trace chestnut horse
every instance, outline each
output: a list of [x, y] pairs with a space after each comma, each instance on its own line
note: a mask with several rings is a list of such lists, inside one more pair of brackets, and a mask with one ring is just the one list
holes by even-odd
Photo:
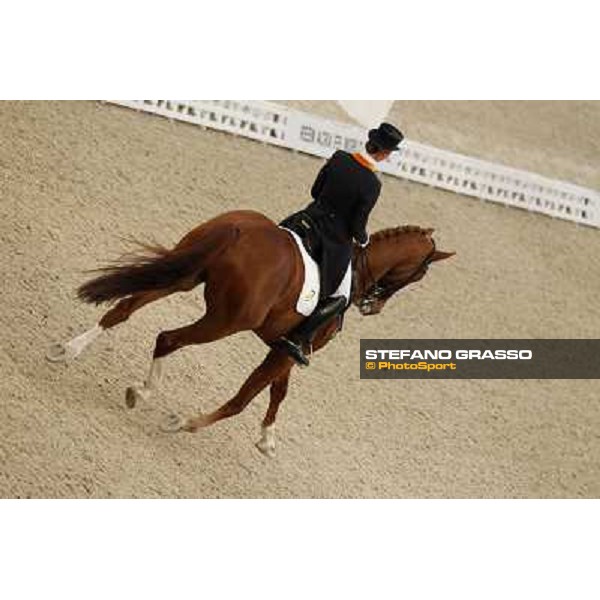
[[[159, 246], [143, 245], [145, 253], [136, 255], [128, 255], [116, 263], [98, 270], [103, 274], [81, 285], [78, 297], [85, 302], [99, 304], [119, 300], [92, 329], [64, 344], [56, 344], [48, 355], [50, 361], [65, 361], [74, 358], [102, 332], [126, 321], [132, 313], [149, 303], [177, 292], [188, 291], [204, 282], [205, 315], [190, 325], [161, 333], [157, 336], [149, 375], [143, 385], [129, 387], [126, 392], [126, 405], [132, 409], [138, 400], [147, 400], [157, 391], [165, 358], [176, 350], [192, 344], [204, 344], [250, 329], [268, 345], [290, 331], [305, 318], [294, 310], [303, 282], [304, 268], [301, 256], [290, 234], [260, 213], [252, 211], [233, 211], [221, 215], [194, 228], [171, 250]], [[376, 315], [395, 292], [423, 277], [430, 263], [449, 257], [454, 253], [438, 252], [431, 236], [433, 229], [405, 226], [374, 233], [366, 250], [355, 249], [353, 259], [353, 289], [351, 299], [363, 315]], [[164, 429], [171, 431], [194, 431], [241, 412], [257, 394], [270, 385], [270, 403], [262, 424], [262, 435], [256, 447], [268, 456], [274, 453], [274, 423], [279, 405], [286, 395], [293, 360], [274, 344], [262, 363], [251, 374], [234, 397], [215, 411], [182, 421], [172, 415]], [[335, 334], [338, 326], [336, 321], [323, 325], [314, 338], [313, 351], [323, 347]]]

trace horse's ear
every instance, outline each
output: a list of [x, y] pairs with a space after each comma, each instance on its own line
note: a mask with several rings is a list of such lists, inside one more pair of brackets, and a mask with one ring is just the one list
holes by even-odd
[[431, 259], [431, 263], [432, 262], [443, 260], [451, 257], [455, 255], [457, 253], [455, 252], [448, 252], [438, 251], [436, 250]]

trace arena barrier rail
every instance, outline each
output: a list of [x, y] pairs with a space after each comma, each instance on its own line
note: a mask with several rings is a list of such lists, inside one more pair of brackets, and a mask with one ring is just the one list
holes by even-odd
[[[600, 227], [600, 192], [562, 181], [447, 151], [406, 139], [401, 150], [380, 165], [380, 170], [385, 173], [438, 188], [559, 218], [594, 227]], [[133, 100], [129, 101], [110, 101], [111, 103], [218, 130], [321, 157], [329, 157], [334, 150], [339, 148], [349, 151], [361, 149], [366, 138], [366, 130], [362, 127], [336, 122], [274, 103], [261, 101], [215, 100], [211, 101], [181, 100]]]

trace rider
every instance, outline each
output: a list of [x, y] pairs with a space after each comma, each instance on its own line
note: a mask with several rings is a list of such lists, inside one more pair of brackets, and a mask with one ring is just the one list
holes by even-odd
[[297, 363], [306, 366], [310, 363], [303, 350], [303, 343], [310, 343], [319, 327], [342, 313], [346, 305], [346, 298], [331, 295], [338, 287], [350, 263], [352, 254], [352, 239], [363, 249], [369, 244], [369, 235], [366, 228], [369, 215], [380, 195], [381, 183], [375, 172], [376, 163], [386, 159], [393, 151], [398, 150], [404, 136], [396, 127], [388, 123], [382, 123], [377, 129], [370, 129], [364, 151], [351, 154], [338, 149], [320, 171], [311, 189], [311, 196], [315, 200], [303, 210], [288, 217], [280, 225], [298, 231], [313, 242], [312, 255], [317, 258], [321, 271], [321, 300], [311, 315], [288, 335], [278, 340], [278, 345], [283, 346]]

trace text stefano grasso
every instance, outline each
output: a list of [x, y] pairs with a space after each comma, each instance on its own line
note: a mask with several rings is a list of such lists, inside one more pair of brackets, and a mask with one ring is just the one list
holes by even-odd
[[516, 379], [600, 379], [600, 340], [596, 339], [399, 339], [362, 339], [360, 354], [360, 377], [364, 379], [393, 378]]
[[372, 360], [384, 359], [393, 360], [449, 360], [453, 359], [460, 360], [484, 360], [488, 359], [497, 360], [531, 360], [534, 353], [530, 350], [503, 349], [489, 350], [468, 349], [446, 350], [434, 350], [382, 349], [365, 350], [365, 360]]

